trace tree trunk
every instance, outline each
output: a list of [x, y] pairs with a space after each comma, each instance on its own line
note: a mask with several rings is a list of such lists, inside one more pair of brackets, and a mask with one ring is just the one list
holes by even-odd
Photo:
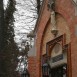
[[3, 0], [0, 0], [0, 77], [4, 77], [4, 65], [3, 54], [2, 56], [3, 52], [2, 51], [4, 47], [4, 13]]
[[40, 6], [40, 0], [37, 0], [37, 14], [39, 14]]
[[1, 0], [0, 3], [0, 52], [2, 50], [3, 46], [3, 42], [4, 40], [3, 41], [4, 37], [3, 39], [4, 33], [4, 11], [3, 4], [3, 0]]

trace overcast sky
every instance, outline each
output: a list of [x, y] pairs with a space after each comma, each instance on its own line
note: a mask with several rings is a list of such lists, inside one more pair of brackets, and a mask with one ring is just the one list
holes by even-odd
[[[32, 29], [33, 31], [33, 27], [31, 25], [33, 24], [34, 27], [36, 20], [31, 23], [27, 23], [30, 19], [25, 18], [28, 16], [32, 16], [34, 14], [30, 12], [29, 12], [26, 7], [28, 6], [26, 4], [27, 0], [16, 0], [16, 10], [14, 14], [15, 21], [14, 24], [15, 38], [16, 44], [17, 42], [19, 46], [20, 46], [23, 39], [28, 40], [26, 37], [28, 32], [29, 33]], [[9, 0], [4, 0], [4, 1], [5, 9], [7, 5], [7, 1]], [[28, 0], [28, 2], [29, 2], [29, 1]]]

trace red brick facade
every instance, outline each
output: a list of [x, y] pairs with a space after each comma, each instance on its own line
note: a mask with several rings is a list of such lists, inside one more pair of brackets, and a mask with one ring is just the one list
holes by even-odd
[[36, 57], [29, 57], [28, 61], [29, 65], [28, 66], [30, 77], [36, 77], [36, 72], [37, 74], [36, 70], [37, 72], [36, 65]]
[[[71, 55], [71, 59], [72, 71], [71, 76], [73, 77], [77, 77], [77, 36], [76, 32], [77, 28], [76, 30], [77, 26], [77, 16], [75, 16], [75, 7], [72, 1], [73, 0], [56, 0], [56, 4], [55, 2], [56, 8], [55, 6], [56, 12], [56, 18], [59, 31], [59, 35], [64, 34], [65, 32], [66, 36], [66, 43], [71, 43], [71, 53], [70, 51]], [[36, 49], [36, 53], [37, 53], [35, 57], [31, 58], [29, 58], [29, 68], [31, 76], [32, 77], [40, 77], [42, 76], [41, 69], [42, 71], [41, 66], [41, 59], [42, 55], [46, 53], [45, 46], [44, 46], [46, 42], [52, 40], [54, 38], [52, 34], [48, 33], [51, 32], [50, 27], [51, 29], [50, 25], [51, 27], [50, 20], [50, 11], [49, 11], [47, 6], [48, 2], [48, 0], [44, 0], [41, 10], [40, 15], [38, 19], [38, 20], [35, 30], [36, 34], [35, 41]]]

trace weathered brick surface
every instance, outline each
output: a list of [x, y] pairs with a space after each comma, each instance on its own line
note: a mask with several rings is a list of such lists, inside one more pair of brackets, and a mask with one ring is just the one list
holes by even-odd
[[[61, 34], [66, 33], [67, 37], [66, 35], [67, 40], [66, 41], [67, 43], [71, 42], [71, 56], [72, 72], [72, 77], [77, 77], [77, 68], [76, 70], [77, 66], [77, 36], [75, 34], [75, 27], [77, 24], [77, 16], [75, 16], [75, 11], [74, 6], [72, 2], [72, 0], [56, 0], [56, 8], [55, 6], [56, 12], [60, 15], [56, 15], [59, 17], [57, 17], [57, 21], [58, 25], [57, 23], [59, 30], [59, 34]], [[41, 77], [41, 57], [42, 53], [43, 53], [47, 52], [45, 51], [46, 47], [45, 49], [45, 42], [46, 44], [47, 40], [49, 40], [53, 39], [53, 36], [50, 32], [50, 27], [51, 29], [49, 20], [50, 16], [50, 10], [49, 12], [47, 6], [48, 0], [43, 0], [47, 2], [44, 3], [44, 8], [41, 10], [43, 10], [37, 24], [38, 28], [36, 32], [37, 32], [36, 35], [36, 44], [35, 42], [36, 46], [36, 50], [37, 54], [35, 62], [33, 60], [35, 59], [29, 61], [33, 62], [29, 64], [32, 64], [31, 68], [32, 67], [36, 66], [34, 67], [36, 67], [35, 69], [36, 74], [35, 72], [36, 76], [37, 77]], [[29, 71], [33, 72], [31, 70], [35, 70], [34, 69], [29, 68], [32, 69]], [[43, 47], [44, 45], [44, 48], [41, 47]], [[44, 38], [45, 37], [47, 38]]]
[[[57, 36], [59, 36], [63, 34], [66, 34], [66, 44], [70, 43], [70, 31], [67, 23], [63, 17], [59, 14], [56, 14], [56, 27], [57, 25], [58, 32]], [[46, 54], [46, 43], [51, 40], [54, 39], [52, 32], [51, 34], [52, 25], [49, 21], [49, 25], [48, 23], [46, 29], [44, 32], [43, 40], [42, 49], [42, 55], [45, 54]]]
[[28, 68], [30, 76], [31, 77], [37, 77], [36, 72], [37, 74], [36, 70], [37, 72], [36, 67], [36, 57], [29, 57], [28, 60]]

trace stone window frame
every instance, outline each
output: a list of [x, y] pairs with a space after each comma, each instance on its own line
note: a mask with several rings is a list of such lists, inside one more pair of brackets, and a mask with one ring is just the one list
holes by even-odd
[[46, 50], [47, 60], [48, 58], [48, 61], [51, 56], [51, 52], [52, 50], [50, 49], [54, 49], [53, 48], [56, 43], [60, 43], [62, 46], [62, 48], [63, 52], [67, 50], [67, 77], [72, 77], [72, 71], [71, 58], [71, 43], [67, 44], [66, 43], [66, 38], [64, 33], [63, 35], [61, 35], [58, 37], [57, 37], [50, 41], [46, 43]]

